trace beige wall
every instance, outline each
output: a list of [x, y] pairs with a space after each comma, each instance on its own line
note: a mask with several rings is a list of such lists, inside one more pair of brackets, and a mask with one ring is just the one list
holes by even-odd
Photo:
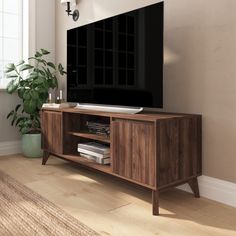
[[7, 115], [11, 110], [15, 108], [15, 105], [19, 103], [17, 96], [11, 96], [4, 92], [5, 91], [0, 91], [0, 142], [14, 141], [19, 139], [20, 138], [18, 132], [16, 128], [11, 126], [9, 120], [6, 119]]
[[[30, 12], [29, 16], [30, 20], [29, 47], [30, 54], [34, 53], [36, 49], [44, 48], [49, 50], [52, 54], [51, 53], [50, 59], [54, 61], [55, 57], [55, 1], [53, 0], [47, 1], [49, 0], [30, 0]], [[6, 116], [13, 107], [20, 102], [16, 95], [11, 96], [7, 94], [3, 89], [0, 92], [0, 142], [14, 141], [20, 139], [20, 136], [16, 128], [10, 126], [10, 122], [6, 120]]]
[[36, 20], [35, 25], [36, 23], [35, 30], [36, 28], [35, 39], [35, 46], [37, 50], [43, 48], [48, 50], [52, 53], [48, 56], [48, 59], [54, 61], [55, 59], [55, 0], [36, 0]]
[[166, 1], [165, 22], [165, 45], [174, 55], [172, 63], [170, 58], [170, 62], [165, 65], [164, 91], [165, 97], [164, 97], [166, 109], [173, 111], [194, 112], [203, 114], [203, 174], [234, 182], [236, 182], [236, 92], [236, 10], [236, 0], [230, 0], [224, 1], [220, 0], [171, 0]]
[[[78, 4], [78, 8], [80, 12], [80, 17], [78, 21], [74, 22], [71, 17], [68, 17], [65, 11], [67, 9], [61, 5], [60, 1], [56, 1], [56, 62], [59, 62], [66, 66], [66, 34], [67, 30], [73, 28], [86, 24], [99, 20], [106, 18], [131, 10], [138, 8], [158, 2], [162, 2], [159, 0], [114, 0], [77, 0]], [[60, 86], [61, 88], [65, 89], [66, 85], [66, 81], [62, 79]]]
[[[236, 0], [230, 0], [224, 1], [220, 0], [165, 0], [165, 59], [164, 92], [164, 102], [165, 110], [170, 111], [199, 113], [203, 114], [203, 174], [209, 176], [231, 181], [236, 183], [236, 89], [236, 16]], [[66, 66], [66, 30], [84, 24], [159, 1], [135, 0], [118, 0], [114, 1], [106, 0], [80, 0], [78, 7], [81, 13], [79, 21], [75, 23], [65, 15], [64, 9], [57, 0], [56, 3], [56, 60], [61, 62]], [[66, 83], [62, 83], [63, 88]]]

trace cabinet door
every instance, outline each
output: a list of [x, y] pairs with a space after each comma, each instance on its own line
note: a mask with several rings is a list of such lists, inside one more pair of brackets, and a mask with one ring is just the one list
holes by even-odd
[[62, 113], [60, 112], [46, 111], [42, 111], [42, 118], [41, 116], [42, 122], [42, 148], [47, 151], [52, 153], [56, 153], [61, 154], [62, 152], [62, 143]]
[[142, 122], [131, 121], [123, 120], [117, 120], [112, 122], [112, 154], [113, 172], [123, 177], [136, 181], [145, 185], [156, 186], [156, 170], [155, 131], [155, 127], [154, 123]]

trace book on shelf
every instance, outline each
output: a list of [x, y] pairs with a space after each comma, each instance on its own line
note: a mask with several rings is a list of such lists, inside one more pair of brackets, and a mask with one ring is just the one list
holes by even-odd
[[96, 142], [89, 142], [85, 143], [79, 143], [78, 145], [78, 149], [92, 152], [97, 154], [104, 155], [110, 154], [110, 147]]
[[76, 150], [80, 153], [82, 153], [97, 157], [98, 158], [108, 158], [110, 155], [110, 153], [104, 154], [102, 154], [92, 151], [81, 148], [79, 148]]
[[98, 158], [94, 156], [89, 155], [84, 153], [80, 153], [80, 156], [86, 158], [88, 160], [101, 164], [105, 165], [110, 164], [110, 157], [104, 158]]

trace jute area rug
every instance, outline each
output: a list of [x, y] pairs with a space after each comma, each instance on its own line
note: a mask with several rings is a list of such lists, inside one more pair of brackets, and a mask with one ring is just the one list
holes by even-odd
[[0, 172], [0, 236], [31, 236], [35, 235], [46, 236], [73, 236], [98, 236], [98, 234], [53, 204], [28, 188], [1, 171]]

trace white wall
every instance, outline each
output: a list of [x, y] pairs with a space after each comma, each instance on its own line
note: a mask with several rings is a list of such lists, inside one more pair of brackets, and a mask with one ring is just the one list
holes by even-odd
[[[236, 68], [236, 10], [236, 0], [230, 0], [225, 1], [219, 0], [165, 0], [165, 47], [164, 102], [165, 110], [180, 112], [190, 112], [203, 114], [203, 173], [206, 175], [230, 181], [236, 182], [236, 174], [235, 170], [236, 162]], [[75, 23], [66, 15], [65, 10], [61, 5], [60, 1], [56, 1], [56, 60], [66, 65], [66, 31], [71, 28], [85, 24], [123, 12], [154, 3], [160, 1], [142, 0], [119, 0], [115, 1], [107, 0], [80, 0], [78, 6], [80, 13], [80, 19]], [[61, 86], [65, 87], [65, 81]]]

